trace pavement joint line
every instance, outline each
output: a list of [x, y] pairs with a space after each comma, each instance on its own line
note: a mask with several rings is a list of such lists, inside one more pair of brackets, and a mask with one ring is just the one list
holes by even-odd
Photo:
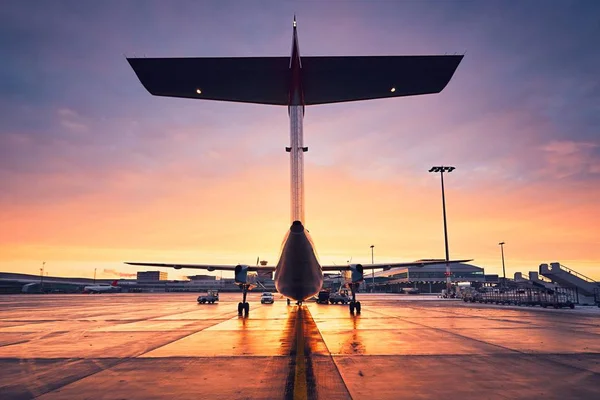
[[[99, 367], [98, 366], [99, 370], [91, 372], [88, 374], [75, 378], [49, 390], [44, 391], [32, 397], [34, 399], [47, 394], [63, 388], [71, 384], [79, 381], [88, 377], [107, 370], [116, 366], [124, 362], [129, 360], [131, 358], [124, 358], [122, 359], [112, 359], [116, 361], [112, 364], [106, 366], [105, 368]], [[92, 359], [77, 359], [78, 361], [85, 360], [94, 360]]]
[[390, 315], [380, 311], [369, 310], [369, 312], [377, 313], [382, 315], [386, 315], [393, 318], [401, 320], [405, 322], [426, 328], [445, 333], [464, 339], [466, 339], [482, 344], [503, 349], [515, 353], [524, 354], [528, 354], [521, 351], [509, 348], [504, 346], [491, 343], [481, 340], [477, 339], [440, 328], [436, 327], [429, 326], [425, 324], [413, 321], [408, 320], [403, 317], [392, 315]]
[[[439, 328], [428, 326], [424, 324], [412, 321], [409, 321], [402, 317], [391, 315], [389, 316], [400, 320], [427, 328], [446, 333], [466, 339], [492, 346], [498, 347], [516, 353], [526, 356], [532, 357], [533, 359], [537, 358], [547, 362], [556, 364], [582, 372], [587, 372], [596, 375], [600, 375], [600, 373], [584, 368], [565, 363], [549, 358], [551, 355], [559, 355], [561, 354], [543, 353], [530, 353], [491, 343], [481, 340], [473, 338]], [[565, 354], [600, 354], [600, 353], [562, 353]], [[378, 311], [371, 311], [369, 312], [374, 312], [383, 315], [389, 315]]]
[[[496, 318], [487, 316], [476, 315], [468, 316], [457, 312], [449, 311], [446, 313], [455, 315], [464, 318], [478, 318], [486, 320], [506, 322], [516, 323], [526, 325], [531, 328], [540, 327], [533, 321], [517, 321], [500, 317]], [[516, 310], [528, 312], [533, 315], [546, 313], [551, 310], [547, 310], [540, 308], [527, 308], [511, 306], [503, 306], [508, 310]], [[485, 305], [479, 304], [466, 304], [464, 308], [481, 310], [498, 309], [495, 307], [485, 307]], [[584, 327], [597, 326], [593, 323], [591, 324], [580, 322], [575, 323]], [[574, 330], [571, 322], [563, 321], [559, 321], [562, 323], [567, 323], [566, 329]], [[412, 305], [407, 307], [416, 310], [425, 310], [425, 307], [419, 307]], [[568, 315], [566, 314], [550, 314], [557, 316]], [[438, 318], [445, 318], [442, 316]]]
[[[476, 316], [465, 316], [462, 314], [450, 311], [447, 313], [466, 318], [478, 318], [489, 321], [494, 321], [516, 323], [526, 325], [512, 328], [493, 328], [497, 329], [547, 329], [547, 327], [537, 325], [533, 322], [516, 321], [512, 319], [501, 318], [497, 318], [486, 316], [474, 315]], [[560, 321], [558, 322], [568, 324], [562, 327], [573, 332], [580, 333], [582, 327], [593, 327], [597, 326], [594, 324], [579, 323], [576, 325], [568, 321]], [[537, 309], [529, 309], [523, 310], [529, 312], [532, 314], [539, 313], [543, 313], [542, 309]], [[426, 310], [422, 307], [409, 306], [407, 307], [415, 310]], [[600, 333], [592, 332], [584, 332], [593, 335], [600, 335]], [[477, 307], [469, 307], [467, 308], [478, 309], [487, 309], [484, 307], [481, 308]]]
[[[335, 372], [339, 378], [342, 383], [344, 388], [346, 391], [348, 398], [352, 399], [349, 389], [346, 383], [341, 374], [339, 367], [332, 354], [324, 339], [320, 329], [312, 317], [312, 314], [308, 314], [312, 321], [324, 346], [327, 350], [327, 356], [331, 361], [335, 368]], [[310, 311], [308, 308], [307, 306], [307, 310]]]
[[[209, 327], [204, 327], [196, 331], [190, 332], [178, 338], [156, 346], [152, 348], [148, 349], [141, 353], [134, 356], [127, 357], [123, 358], [113, 359], [117, 361], [110, 365], [105, 368], [101, 368], [98, 370], [72, 380], [61, 385], [39, 394], [32, 398], [37, 398], [44, 395], [61, 389], [69, 385], [110, 369], [115, 367], [125, 362], [137, 359], [141, 356], [145, 354], [172, 343], [202, 331]], [[90, 360], [95, 358], [84, 358], [84, 360]], [[213, 326], [222, 322], [219, 322], [210, 326]], [[233, 319], [234, 317], [230, 318]]]

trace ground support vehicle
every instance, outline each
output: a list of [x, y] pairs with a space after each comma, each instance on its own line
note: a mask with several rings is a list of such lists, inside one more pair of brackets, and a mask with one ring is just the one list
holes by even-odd
[[330, 298], [330, 292], [327, 290], [323, 290], [318, 293], [318, 295], [316, 301], [319, 304], [327, 304]]
[[197, 300], [199, 304], [203, 304], [207, 303], [214, 304], [214, 303], [219, 301], [219, 297], [218, 290], [208, 290], [206, 295], [203, 295], [199, 296]]
[[544, 308], [549, 307], [560, 308], [565, 307], [574, 308], [576, 301], [576, 293], [573, 289], [567, 288], [559, 288], [551, 290], [536, 288], [504, 290], [483, 293], [475, 292], [467, 294], [463, 299], [466, 302], [475, 302], [491, 304], [520, 305], [518, 306], [534, 306], [538, 305]]
[[345, 291], [334, 292], [336, 293], [331, 293], [329, 297], [329, 302], [332, 304], [341, 304], [345, 305], [349, 303], [350, 302], [350, 298], [347, 290], [343, 290]]
[[274, 297], [272, 293], [270, 292], [263, 292], [261, 296], [261, 304], [273, 304], [274, 302]]

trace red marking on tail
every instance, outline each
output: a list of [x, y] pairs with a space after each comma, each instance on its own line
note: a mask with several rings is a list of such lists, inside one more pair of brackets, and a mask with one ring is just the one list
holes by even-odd
[[116, 280], [115, 280], [111, 283], [111, 287], [112, 286], [114, 287], [118, 285], [118, 281]]

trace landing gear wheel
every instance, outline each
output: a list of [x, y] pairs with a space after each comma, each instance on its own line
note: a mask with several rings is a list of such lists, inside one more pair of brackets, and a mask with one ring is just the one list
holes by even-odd
[[290, 299], [288, 297], [287, 302], [288, 307], [291, 303]]
[[239, 302], [241, 303], [238, 303], [238, 315], [242, 315], [243, 311], [245, 307], [244, 307], [243, 303]]
[[351, 301], [349, 307], [350, 313], [353, 314], [354, 314], [355, 310], [355, 302]]
[[298, 306], [302, 306], [303, 302], [302, 301], [298, 301], [297, 304]]
[[247, 302], [243, 304], [244, 315], [245, 314], [247, 316], [249, 312], [250, 307], [249, 306], [249, 302], [248, 304]]
[[357, 301], [355, 304], [355, 309], [357, 314], [360, 314], [361, 312], [361, 305], [360, 301]]

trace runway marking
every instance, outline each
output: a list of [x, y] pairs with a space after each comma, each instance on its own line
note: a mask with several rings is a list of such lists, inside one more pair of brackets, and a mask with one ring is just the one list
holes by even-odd
[[[327, 397], [336, 399], [351, 398], [349, 391], [329, 350], [326, 345], [320, 332], [306, 305], [293, 309], [288, 322], [287, 328], [293, 341], [290, 353], [290, 369], [287, 380], [284, 399], [289, 400], [314, 400]], [[322, 353], [324, 348], [327, 354]]]
[[309, 312], [306, 306], [296, 306], [292, 312], [288, 321], [287, 328], [291, 334], [292, 344], [290, 354], [290, 369], [285, 387], [285, 393], [284, 398], [287, 400], [311, 400], [317, 398], [315, 380], [312, 365], [310, 345], [310, 338], [306, 336], [307, 329], [306, 324], [311, 322], [313, 318], [306, 318]]

